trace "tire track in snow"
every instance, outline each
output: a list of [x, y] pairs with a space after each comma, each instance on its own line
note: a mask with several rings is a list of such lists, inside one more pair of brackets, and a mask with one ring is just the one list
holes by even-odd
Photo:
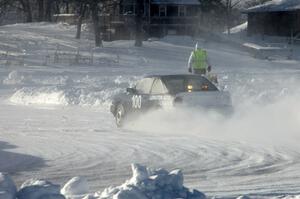
[[[8, 142], [13, 140], [20, 147], [20, 151], [44, 158], [47, 162], [47, 167], [42, 168], [38, 171], [21, 173], [17, 178], [18, 183], [33, 176], [38, 176], [61, 183], [65, 182], [70, 178], [77, 175], [84, 175], [91, 183], [93, 191], [100, 190], [109, 185], [118, 185], [129, 176], [129, 163], [138, 162], [152, 167], [179, 168], [183, 169], [186, 177], [185, 181], [187, 185], [204, 191], [209, 194], [216, 195], [230, 195], [250, 193], [261, 194], [282, 192], [287, 189], [292, 193], [300, 189], [296, 185], [300, 180], [300, 153], [287, 148], [278, 148], [270, 146], [246, 145], [242, 142], [231, 140], [231, 141], [208, 137], [193, 133], [185, 133], [185, 135], [175, 134], [171, 135], [167, 133], [155, 134], [141, 131], [119, 130], [114, 127], [112, 121], [102, 122], [109, 116], [104, 112], [80, 110], [80, 115], [72, 113], [79, 111], [72, 108], [51, 113], [57, 115], [68, 115], [70, 120], [62, 122], [59, 117], [53, 120], [53, 115], [49, 115], [49, 111], [39, 110], [31, 116], [30, 121], [22, 130], [23, 136], [18, 136], [18, 133], [7, 134], [3, 135]], [[46, 128], [40, 129], [41, 123]]]

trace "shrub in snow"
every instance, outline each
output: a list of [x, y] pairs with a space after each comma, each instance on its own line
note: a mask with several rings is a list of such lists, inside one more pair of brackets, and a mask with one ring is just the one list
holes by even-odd
[[65, 199], [65, 197], [64, 196], [60, 194], [60, 186], [58, 185], [53, 184], [50, 182], [42, 180], [28, 180], [22, 184], [21, 188], [17, 194], [17, 198], [20, 199]]
[[147, 168], [143, 166], [136, 164], [132, 164], [132, 171], [133, 175], [131, 179], [127, 181], [122, 185], [117, 187], [110, 187], [104, 190], [100, 195], [99, 199], [150, 199], [173, 199], [177, 198], [186, 199], [206, 199], [206, 196], [202, 193], [195, 190], [191, 191], [183, 186], [183, 175], [180, 170], [176, 170], [169, 172], [163, 169], [153, 170]]
[[64, 186], [61, 190], [61, 194], [62, 194], [67, 198], [78, 198], [82, 199], [83, 197], [89, 193], [89, 189], [87, 181], [83, 178], [79, 177], [74, 177], [64, 185]]
[[16, 186], [13, 181], [8, 175], [1, 173], [0, 174], [0, 199], [15, 199], [17, 190]]

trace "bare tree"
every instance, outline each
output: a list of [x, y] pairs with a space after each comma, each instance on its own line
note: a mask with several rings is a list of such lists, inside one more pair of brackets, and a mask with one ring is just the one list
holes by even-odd
[[100, 26], [99, 11], [99, 7], [98, 2], [92, 1], [90, 4], [90, 6], [92, 18], [94, 28], [95, 42], [95, 46], [97, 47], [101, 47], [102, 45], [101, 29]]
[[28, 0], [19, 0], [20, 6], [21, 4], [21, 9], [26, 15], [26, 22], [32, 22], [33, 20], [31, 5], [31, 2]]
[[52, 0], [44, 0], [46, 1], [45, 14], [45, 20], [49, 22], [53, 21], [52, 20], [53, 5], [54, 1]]
[[230, 31], [232, 23], [232, 15], [233, 9], [237, 6], [242, 2], [244, 1], [242, 0], [225, 0], [225, 4], [226, 12], [225, 11], [226, 15], [226, 24], [227, 34], [230, 34]]
[[245, 1], [243, 6], [246, 8], [247, 8], [261, 4], [265, 3], [272, 0], [247, 0], [249, 1]]
[[1, 19], [0, 23], [2, 23], [2, 16], [5, 15], [6, 12], [9, 7], [11, 2], [8, 0], [0, 0], [0, 19]]
[[234, 10], [240, 9], [253, 6], [260, 4], [262, 4], [271, 0], [223, 0], [224, 6], [225, 4], [226, 12], [226, 26], [227, 34], [228, 34], [232, 33], [230, 32], [232, 24], [233, 18], [234, 18], [233, 16]]
[[136, 0], [136, 14], [135, 21], [136, 25], [135, 34], [135, 46], [140, 47], [143, 45], [143, 18], [142, 20], [143, 12], [143, 4], [141, 0]]
[[204, 26], [205, 28], [206, 29], [210, 29], [210, 31], [215, 28], [216, 24], [220, 23], [220, 19], [222, 19], [222, 17], [224, 10], [224, 6], [222, 0], [199, 0], [200, 2], [200, 6], [201, 12], [199, 16], [200, 18], [199, 23], [200, 21], [199, 28], [200, 30], [202, 25], [202, 30]]
[[81, 33], [82, 23], [87, 9], [87, 5], [86, 2], [80, 2], [78, 6], [80, 6], [78, 15], [77, 28], [76, 35], [76, 39], [80, 39], [81, 35]]
[[44, 8], [44, 2], [45, 4], [44, 0], [37, 0], [38, 6], [38, 21], [40, 21], [40, 22], [44, 20], [44, 11], [45, 13]]

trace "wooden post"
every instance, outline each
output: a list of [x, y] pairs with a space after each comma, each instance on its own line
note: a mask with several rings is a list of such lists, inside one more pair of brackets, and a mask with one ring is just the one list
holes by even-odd
[[90, 65], [93, 65], [94, 61], [93, 63], [94, 57], [94, 53], [91, 43], [90, 45]]
[[9, 61], [9, 53], [7, 49], [6, 53], [6, 57], [5, 55], [6, 59], [6, 66], [9, 66], [10, 62]]
[[54, 63], [58, 63], [59, 61], [59, 44], [56, 45], [56, 50], [54, 54]]
[[288, 55], [288, 59], [292, 59], [293, 55], [294, 41], [293, 27], [292, 29], [291, 27], [291, 45], [290, 54]]
[[26, 50], [24, 50], [26, 49], [22, 50], [22, 57], [20, 65], [21, 65], [25, 66], [25, 62]]
[[79, 64], [80, 55], [80, 51], [78, 46], [77, 51], [77, 52], [75, 56], [75, 64]]

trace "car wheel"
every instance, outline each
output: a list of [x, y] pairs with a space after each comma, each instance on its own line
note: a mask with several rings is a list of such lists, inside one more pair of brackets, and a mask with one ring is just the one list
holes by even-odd
[[123, 105], [121, 104], [120, 103], [117, 107], [115, 114], [115, 118], [117, 127], [122, 127], [124, 124], [125, 114], [125, 110]]

